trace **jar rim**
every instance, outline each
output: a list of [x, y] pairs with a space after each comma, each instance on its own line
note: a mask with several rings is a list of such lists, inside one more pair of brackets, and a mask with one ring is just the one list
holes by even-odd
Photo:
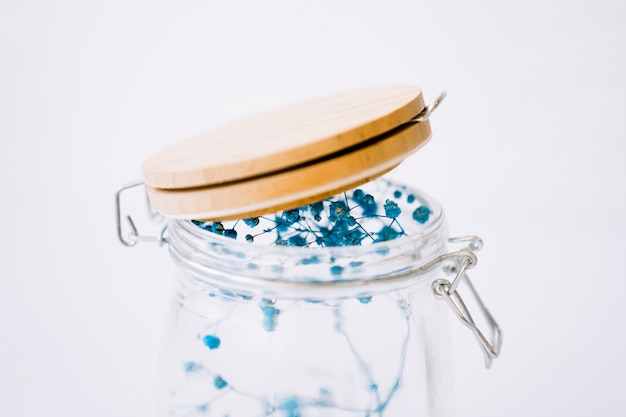
[[[448, 237], [445, 215], [441, 205], [430, 196], [412, 187], [404, 187], [427, 203], [432, 213], [426, 226], [415, 233], [384, 241], [357, 246], [306, 247], [259, 245], [222, 236], [199, 227], [190, 220], [170, 219], [168, 227], [170, 253], [183, 268], [194, 273], [194, 279], [200, 282], [213, 281], [225, 286], [236, 286], [242, 289], [264, 288], [289, 289], [303, 289], [339, 287], [358, 287], [367, 283], [388, 282], [385, 278], [405, 271], [410, 271], [434, 259], [445, 251]], [[304, 262], [315, 258], [318, 262]]]

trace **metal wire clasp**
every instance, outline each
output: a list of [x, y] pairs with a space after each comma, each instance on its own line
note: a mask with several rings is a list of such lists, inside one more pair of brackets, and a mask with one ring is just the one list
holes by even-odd
[[425, 107], [419, 114], [409, 121], [409, 122], [413, 123], [417, 123], [427, 121], [432, 113], [434, 112], [447, 95], [447, 94], [444, 90], [435, 100], [431, 105]]
[[[144, 182], [140, 180], [122, 185], [115, 193], [116, 221], [118, 236], [121, 242], [127, 247], [131, 247], [137, 244], [137, 242], [144, 241], [159, 242], [162, 246], [167, 240], [165, 236], [166, 227], [162, 228], [158, 236], [147, 236], [139, 234], [134, 221], [130, 215], [125, 216], [130, 230], [126, 235], [124, 232], [122, 222], [122, 211], [121, 196], [124, 191], [137, 187], [145, 186]], [[158, 223], [162, 222], [162, 216], [157, 212], [153, 210], [148, 199], [147, 194], [145, 194], [148, 211], [150, 219]]]
[[[480, 298], [469, 278], [466, 271], [474, 267], [476, 263], [476, 258], [472, 251], [479, 250], [482, 246], [482, 241], [479, 237], [473, 236], [458, 238], [449, 239], [450, 243], [469, 242], [467, 249], [473, 256], [460, 256], [457, 260], [456, 265], [448, 268], [449, 272], [456, 272], [455, 278], [451, 282], [446, 279], [438, 279], [433, 282], [432, 287], [433, 291], [437, 297], [445, 300], [460, 321], [472, 331], [484, 355], [485, 363], [486, 368], [490, 368], [494, 359], [498, 357], [500, 353], [502, 341], [502, 333], [497, 323]], [[475, 301], [489, 328], [491, 335], [491, 341], [478, 328], [467, 306], [461, 297], [457, 289], [461, 282], [466, 283]]]

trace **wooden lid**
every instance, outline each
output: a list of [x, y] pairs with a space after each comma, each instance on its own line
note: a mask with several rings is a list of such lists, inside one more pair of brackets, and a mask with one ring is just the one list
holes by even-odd
[[230, 219], [251, 217], [315, 202], [373, 179], [392, 169], [431, 137], [428, 121], [417, 123], [407, 123], [425, 108], [420, 89], [414, 86], [400, 85], [357, 90], [298, 104], [247, 118], [173, 145], [153, 155], [143, 163], [142, 168], [152, 205], [161, 213], [171, 217], [197, 219]]

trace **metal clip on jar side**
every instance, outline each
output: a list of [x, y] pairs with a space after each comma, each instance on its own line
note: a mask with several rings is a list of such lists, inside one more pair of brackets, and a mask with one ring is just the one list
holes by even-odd
[[[493, 360], [499, 356], [502, 342], [502, 332], [497, 323], [482, 301], [467, 275], [467, 270], [473, 268], [477, 262], [477, 258], [473, 251], [481, 250], [483, 243], [478, 236], [468, 236], [448, 239], [450, 243], [470, 242], [467, 248], [456, 253], [455, 265], [448, 268], [449, 272], [456, 274], [452, 281], [441, 278], [434, 281], [432, 287], [435, 296], [446, 301], [459, 320], [472, 331], [484, 355], [485, 365], [487, 369], [491, 367]], [[466, 282], [471, 294], [487, 324], [491, 335], [491, 340], [479, 329], [466, 304], [458, 291], [458, 287], [461, 282]]]
[[[161, 232], [155, 236], [143, 235], [139, 233], [135, 224], [131, 216], [122, 214], [122, 194], [127, 190], [139, 187], [144, 187], [145, 202], [148, 212], [149, 218], [157, 223], [161, 223], [162, 216], [152, 208], [145, 192], [145, 183], [141, 180], [139, 180], [122, 185], [115, 193], [116, 225], [119, 240], [127, 247], [135, 246], [139, 242], [158, 242], [161, 246], [168, 241], [165, 236], [166, 226], [162, 227]], [[125, 233], [122, 220], [122, 216], [126, 218], [128, 225], [128, 232]]]
[[[456, 273], [452, 281], [442, 278], [435, 280], [432, 284], [432, 289], [436, 297], [445, 300], [460, 321], [472, 331], [484, 355], [485, 367], [489, 370], [494, 360], [499, 356], [502, 343], [502, 332], [499, 326], [479, 296], [472, 284], [467, 274], [467, 270], [473, 268], [477, 263], [477, 257], [474, 251], [480, 250], [484, 244], [479, 236], [466, 236], [451, 238], [447, 241], [452, 244], [468, 242], [467, 246], [457, 251], [446, 253], [426, 263], [417, 266], [407, 271], [398, 274], [387, 276], [385, 280], [393, 280], [421, 274], [443, 265], [443, 269], [449, 273]], [[470, 290], [472, 296], [487, 324], [492, 339], [487, 338], [479, 328], [457, 288], [462, 281], [466, 283]]]

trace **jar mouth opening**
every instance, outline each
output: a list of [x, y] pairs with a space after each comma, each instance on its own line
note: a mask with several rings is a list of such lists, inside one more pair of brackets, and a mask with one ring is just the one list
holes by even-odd
[[[175, 260], [199, 282], [211, 281], [224, 286], [236, 286], [241, 289], [264, 288], [309, 290], [314, 287], [359, 287], [367, 283], [384, 282], [394, 284], [385, 277], [402, 274], [441, 255], [445, 250], [448, 236], [444, 212], [438, 202], [420, 191], [386, 181], [391, 185], [408, 191], [429, 207], [430, 213], [428, 221], [394, 239], [374, 242], [356, 246], [301, 247], [297, 246], [270, 246], [233, 239], [202, 228], [192, 221], [171, 219], [168, 225], [170, 251]], [[412, 276], [413, 283], [419, 277]], [[410, 212], [403, 215], [410, 217]]]
[[288, 255], [297, 256], [326, 254], [330, 251], [337, 257], [349, 257], [354, 256], [355, 251], [368, 252], [377, 252], [384, 248], [390, 249], [421, 242], [429, 242], [426, 238], [437, 233], [445, 221], [445, 216], [440, 206], [430, 199], [432, 212], [428, 227], [417, 233], [401, 236], [391, 240], [372, 242], [364, 245], [344, 246], [322, 246], [310, 247], [269, 245], [265, 246], [237, 240], [200, 228], [192, 220], [176, 219], [171, 219], [169, 224], [168, 229], [174, 224], [191, 235], [203, 240], [228, 246], [235, 250], [250, 252], [255, 252], [272, 255]]

